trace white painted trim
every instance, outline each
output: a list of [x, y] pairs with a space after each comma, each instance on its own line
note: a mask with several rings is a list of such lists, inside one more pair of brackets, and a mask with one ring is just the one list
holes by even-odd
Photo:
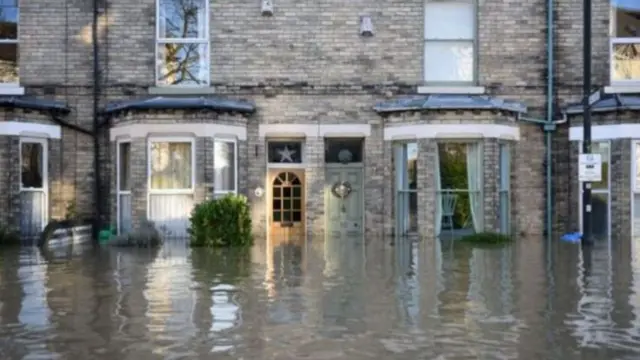
[[[238, 190], [238, 146], [237, 142], [235, 138], [228, 138], [220, 137], [218, 138], [214, 138], [214, 154], [213, 158], [214, 178], [214, 195], [221, 195], [231, 193], [237, 194]], [[234, 176], [234, 190], [217, 190], [217, 187], [215, 183], [215, 173], [216, 169], [215, 164], [215, 160], [216, 156], [215, 151], [215, 142], [228, 143], [232, 143], [234, 147], [234, 162], [233, 166]]]
[[384, 130], [384, 140], [406, 140], [424, 138], [436, 138], [440, 139], [455, 138], [495, 138], [507, 140], [520, 140], [520, 130], [518, 126], [514, 126], [495, 124], [422, 124], [416, 125], [388, 126]]
[[[116, 143], [116, 171], [115, 169], [116, 177], [116, 200], [117, 206], [116, 221], [117, 233], [121, 234], [121, 196], [124, 195], [130, 195], [132, 194], [130, 190], [120, 190], [120, 174], [121, 166], [120, 168], [121, 152], [121, 144], [126, 143], [132, 144], [130, 137], [125, 139], [119, 139]], [[129, 165], [131, 165], [131, 147], [129, 150]], [[131, 217], [134, 214], [130, 214]]]
[[178, 135], [185, 134], [196, 137], [234, 137], [242, 141], [247, 140], [247, 131], [246, 126], [229, 125], [219, 124], [194, 123], [162, 124], [149, 124], [133, 124], [113, 127], [110, 131], [110, 141], [114, 141], [119, 137], [127, 136], [131, 138], [144, 138], [154, 134], [167, 134]]
[[425, 86], [418, 86], [417, 91], [418, 94], [472, 94], [476, 95], [481, 94], [485, 94], [486, 88], [482, 86]]
[[[607, 125], [598, 125], [592, 126], [592, 141], [609, 140], [631, 138], [640, 138], [640, 124], [611, 124]], [[569, 137], [570, 141], [583, 141], [583, 126], [572, 126], [569, 131]]]
[[0, 122], [0, 136], [26, 136], [36, 138], [44, 138], [61, 139], [61, 127], [58, 125], [54, 125], [35, 123], [11, 121]]
[[[612, 220], [611, 208], [612, 210], [611, 187], [611, 142], [607, 140], [603, 140], [595, 141], [593, 142], [608, 143], [609, 145], [609, 156], [607, 159], [603, 159], [603, 162], [609, 162], [607, 178], [609, 179], [607, 189], [592, 189], [592, 194], [607, 194], [607, 208], [608, 234], [608, 245], [611, 246], [611, 242], [612, 232], [611, 234], [612, 226], [611, 222]], [[579, 222], [580, 232], [583, 233], [583, 198], [583, 182], [578, 181], [579, 213]], [[583, 154], [582, 142], [580, 142], [579, 147], [579, 154]]]
[[0, 95], [13, 96], [23, 96], [25, 93], [25, 88], [20, 86], [16, 84], [0, 84]]
[[44, 205], [42, 211], [43, 222], [42, 223], [42, 231], [48, 225], [49, 219], [49, 179], [48, 168], [49, 164], [48, 141], [46, 138], [21, 137], [19, 143], [19, 156], [20, 168], [22, 168], [22, 143], [34, 143], [42, 145], [42, 188], [22, 188], [22, 180], [20, 176], [20, 192], [43, 192], [44, 198]]
[[367, 137], [371, 135], [371, 124], [259, 124], [259, 136], [262, 137], [347, 137]]
[[610, 86], [605, 86], [603, 91], [607, 94], [615, 94], [636, 93], [640, 93], [640, 85], [614, 85]]

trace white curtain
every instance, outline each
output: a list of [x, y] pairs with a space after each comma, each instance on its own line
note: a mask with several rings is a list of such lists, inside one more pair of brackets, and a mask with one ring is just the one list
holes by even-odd
[[440, 168], [439, 147], [436, 147], [435, 156], [435, 169], [434, 174], [436, 182], [436, 222], [435, 224], [436, 236], [439, 236], [442, 226], [443, 205], [442, 202], [442, 188], [441, 179]]
[[172, 189], [188, 189], [192, 188], [192, 169], [191, 142], [152, 142], [151, 147], [151, 188], [159, 190]]
[[230, 141], [222, 141], [216, 140], [214, 143], [214, 184], [216, 192], [227, 192], [236, 191], [235, 167], [236, 169], [235, 160], [235, 143]]
[[482, 176], [483, 172], [482, 159], [482, 148], [480, 143], [469, 143], [467, 146], [467, 167], [468, 187], [470, 203], [470, 208], [472, 217], [473, 227], [476, 232], [482, 232], [484, 229], [483, 217], [482, 184]]

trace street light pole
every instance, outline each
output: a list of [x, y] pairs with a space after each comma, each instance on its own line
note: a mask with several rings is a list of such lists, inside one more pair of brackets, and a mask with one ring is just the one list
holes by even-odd
[[[582, 151], [585, 155], [591, 153], [591, 112], [589, 98], [591, 91], [591, 67], [592, 63], [591, 58], [592, 47], [591, 43], [592, 29], [592, 5], [591, 0], [583, 0], [583, 18], [584, 22], [583, 31], [583, 128], [583, 138]], [[582, 245], [592, 245], [592, 205], [591, 182], [583, 182], [582, 206], [583, 231]]]

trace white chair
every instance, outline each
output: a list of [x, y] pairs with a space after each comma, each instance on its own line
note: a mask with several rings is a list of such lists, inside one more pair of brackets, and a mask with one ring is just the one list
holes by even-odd
[[457, 194], [449, 193], [441, 195], [442, 203], [442, 216], [443, 218], [442, 225], [443, 229], [446, 225], [452, 232], [454, 226], [453, 219], [455, 212], [456, 205], [457, 201]]

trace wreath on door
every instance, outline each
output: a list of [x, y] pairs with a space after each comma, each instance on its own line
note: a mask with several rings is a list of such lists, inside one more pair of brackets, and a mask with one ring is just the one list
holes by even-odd
[[337, 182], [333, 185], [331, 190], [333, 195], [337, 197], [337, 198], [344, 199], [348, 197], [352, 191], [352, 187], [350, 183], [345, 181], [341, 182]]

